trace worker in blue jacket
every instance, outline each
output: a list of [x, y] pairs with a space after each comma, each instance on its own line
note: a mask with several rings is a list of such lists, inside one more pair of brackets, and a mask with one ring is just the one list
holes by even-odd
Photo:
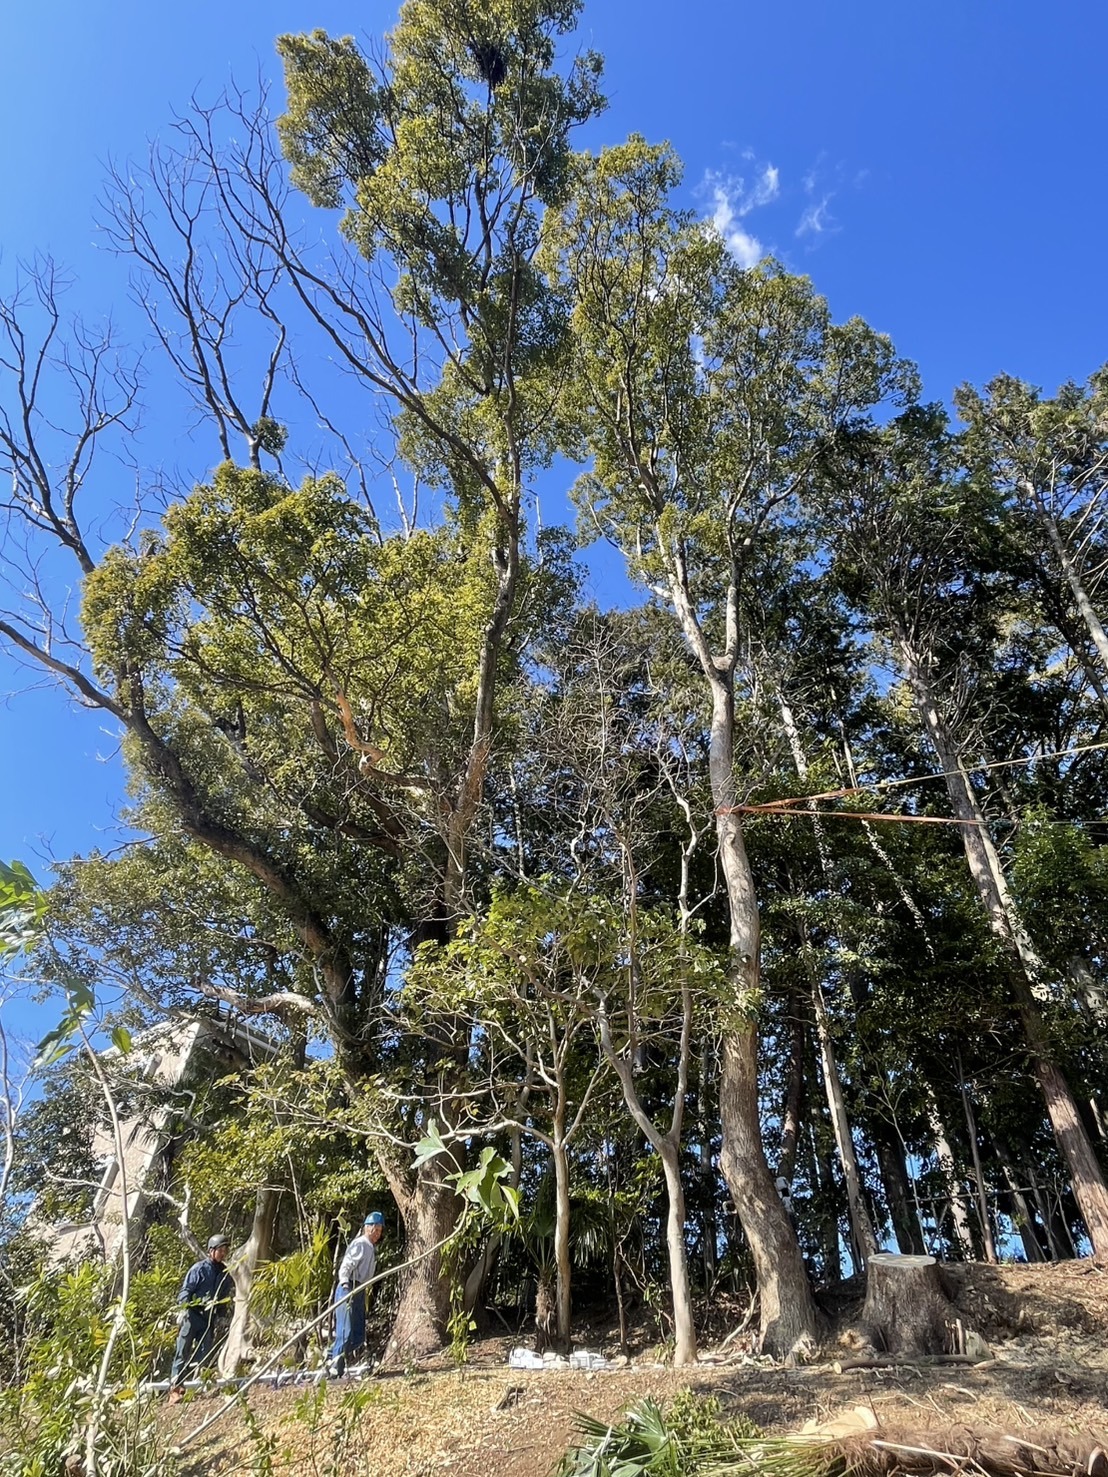
[[329, 1360], [329, 1371], [339, 1377], [345, 1372], [347, 1358], [360, 1348], [365, 1338], [366, 1304], [368, 1285], [374, 1276], [376, 1263], [376, 1249], [384, 1234], [385, 1224], [381, 1211], [371, 1211], [365, 1218], [362, 1233], [349, 1244], [340, 1264], [337, 1285], [333, 1301], [335, 1305], [335, 1337]]
[[212, 1235], [207, 1244], [207, 1256], [191, 1265], [185, 1277], [178, 1298], [183, 1309], [170, 1379], [170, 1402], [175, 1403], [183, 1397], [185, 1379], [199, 1373], [209, 1361], [216, 1343], [217, 1324], [232, 1311], [235, 1294], [234, 1280], [224, 1265], [229, 1247], [228, 1236]]

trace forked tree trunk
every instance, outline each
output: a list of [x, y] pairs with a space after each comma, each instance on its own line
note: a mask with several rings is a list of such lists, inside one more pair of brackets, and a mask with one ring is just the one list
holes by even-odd
[[[667, 1194], [667, 1248], [675, 1331], [674, 1362], [678, 1367], [696, 1362], [697, 1349], [687, 1265], [687, 1252], [684, 1233], [684, 1196], [679, 1167], [679, 1150], [684, 1091], [687, 1087], [687, 1074], [683, 1067], [679, 1074], [681, 1083], [669, 1132], [663, 1134], [646, 1112], [639, 1097], [628, 1058], [614, 1049], [606, 1007], [602, 1003], [598, 1015], [598, 1027], [603, 1051], [619, 1079], [625, 1102], [634, 1121], [658, 1155], [662, 1164]], [[687, 1027], [682, 1033], [682, 1055], [687, 1065]]]
[[1058, 1066], [1036, 993], [1044, 981], [1045, 969], [1017, 915], [999, 859], [985, 825], [984, 819], [955, 745], [947, 731], [923, 665], [907, 640], [900, 640], [906, 670], [923, 726], [932, 742], [944, 773], [949, 798], [956, 818], [966, 823], [960, 828], [968, 864], [992, 930], [1004, 946], [1010, 965], [1011, 996], [1023, 1030], [1032, 1072], [1040, 1088], [1055, 1137], [1069, 1169], [1072, 1187], [1097, 1259], [1108, 1259], [1108, 1187], [1066, 1078]]

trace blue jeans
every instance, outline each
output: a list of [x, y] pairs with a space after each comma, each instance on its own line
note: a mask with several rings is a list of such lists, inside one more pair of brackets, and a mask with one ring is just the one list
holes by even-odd
[[185, 1379], [197, 1377], [210, 1360], [215, 1339], [214, 1317], [208, 1310], [197, 1308], [187, 1308], [184, 1313], [176, 1345], [169, 1383], [175, 1387], [183, 1383]]
[[336, 1289], [333, 1300], [336, 1304], [335, 1321], [335, 1337], [330, 1356], [338, 1374], [343, 1374], [347, 1357], [353, 1354], [363, 1345], [365, 1338], [366, 1304], [366, 1287], [360, 1287], [352, 1291], [340, 1284]]

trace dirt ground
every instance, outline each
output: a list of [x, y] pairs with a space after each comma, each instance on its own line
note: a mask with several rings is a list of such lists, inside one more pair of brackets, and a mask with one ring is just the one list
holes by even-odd
[[[960, 1318], [988, 1341], [991, 1356], [980, 1363], [850, 1368], [858, 1352], [831, 1336], [817, 1363], [790, 1369], [750, 1355], [737, 1337], [724, 1347], [719, 1308], [708, 1319], [699, 1365], [681, 1370], [667, 1368], [648, 1350], [617, 1371], [512, 1371], [505, 1364], [513, 1339], [489, 1339], [475, 1346], [464, 1369], [428, 1369], [305, 1393], [304, 1387], [250, 1392], [251, 1417], [232, 1411], [204, 1437], [184, 1445], [191, 1469], [210, 1477], [245, 1471], [271, 1477], [547, 1477], [574, 1436], [577, 1411], [608, 1421], [644, 1395], [663, 1401], [683, 1386], [718, 1397], [727, 1413], [744, 1413], [767, 1432], [784, 1433], [859, 1405], [871, 1410], [885, 1437], [950, 1451], [959, 1433], [987, 1428], [1031, 1442], [1070, 1438], [1080, 1446], [1108, 1445], [1108, 1272], [1085, 1261], [1043, 1267], [967, 1265], [946, 1270]], [[176, 1442], [216, 1408], [210, 1399], [199, 1399], [166, 1414]], [[839, 1324], [849, 1324], [855, 1290], [844, 1284], [833, 1308]]]

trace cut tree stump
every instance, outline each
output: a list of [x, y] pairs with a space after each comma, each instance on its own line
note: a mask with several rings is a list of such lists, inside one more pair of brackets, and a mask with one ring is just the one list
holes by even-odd
[[943, 1289], [936, 1259], [930, 1256], [877, 1253], [868, 1257], [866, 1296], [860, 1320], [866, 1335], [879, 1352], [897, 1355], [937, 1355], [964, 1352], [964, 1329]]

